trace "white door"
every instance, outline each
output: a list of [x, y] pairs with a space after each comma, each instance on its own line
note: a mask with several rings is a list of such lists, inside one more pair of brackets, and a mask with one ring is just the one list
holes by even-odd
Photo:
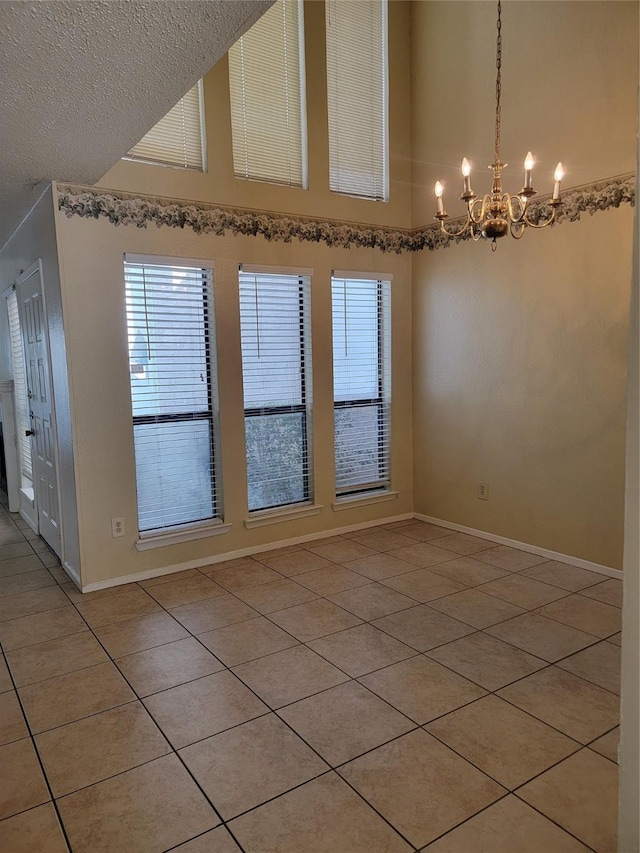
[[61, 542], [57, 476], [55, 419], [51, 391], [52, 385], [49, 364], [46, 318], [40, 261], [36, 261], [16, 282], [16, 289], [24, 351], [31, 424], [30, 430], [34, 493], [39, 533], [59, 557], [61, 553]]

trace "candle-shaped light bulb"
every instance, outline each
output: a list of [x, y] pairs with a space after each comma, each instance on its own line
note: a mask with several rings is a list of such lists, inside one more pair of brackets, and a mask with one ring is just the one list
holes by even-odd
[[554, 182], [555, 180], [553, 195], [553, 200], [558, 200], [560, 197], [560, 184], [564, 176], [564, 170], [561, 162], [559, 162], [556, 167], [554, 174]]
[[439, 214], [444, 212], [443, 199], [443, 187], [439, 180], [435, 185], [435, 194], [437, 202], [437, 213]]
[[463, 193], [467, 194], [471, 192], [470, 183], [470, 178], [471, 166], [469, 162], [465, 156], [462, 161], [462, 171], [464, 182]]
[[525, 159], [524, 163], [525, 175], [525, 182], [524, 186], [528, 189], [532, 188], [532, 172], [534, 161], [532, 153], [528, 152]]

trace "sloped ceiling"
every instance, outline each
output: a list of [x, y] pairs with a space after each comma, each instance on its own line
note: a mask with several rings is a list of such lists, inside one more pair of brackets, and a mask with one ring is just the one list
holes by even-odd
[[0, 67], [0, 248], [6, 241], [50, 180], [91, 184], [100, 179], [180, 98], [272, 4], [273, 0], [91, 0], [5, 0], [0, 3], [0, 27], [3, 58]]

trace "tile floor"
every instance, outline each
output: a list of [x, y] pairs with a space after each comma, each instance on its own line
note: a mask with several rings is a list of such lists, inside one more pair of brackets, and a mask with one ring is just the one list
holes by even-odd
[[614, 853], [616, 847], [617, 743], [621, 582], [419, 521], [401, 522], [86, 595], [77, 592], [48, 550], [18, 518], [0, 510], [0, 849], [5, 853], [152, 853], [174, 850], [186, 853], [392, 853], [417, 850], [432, 853]]

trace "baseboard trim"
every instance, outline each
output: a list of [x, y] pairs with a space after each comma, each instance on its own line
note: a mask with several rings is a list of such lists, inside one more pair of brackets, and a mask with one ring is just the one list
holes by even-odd
[[414, 513], [416, 519], [487, 540], [545, 557], [549, 560], [557, 561], [622, 580], [623, 572], [617, 569], [529, 544], [451, 522], [422, 514]]

